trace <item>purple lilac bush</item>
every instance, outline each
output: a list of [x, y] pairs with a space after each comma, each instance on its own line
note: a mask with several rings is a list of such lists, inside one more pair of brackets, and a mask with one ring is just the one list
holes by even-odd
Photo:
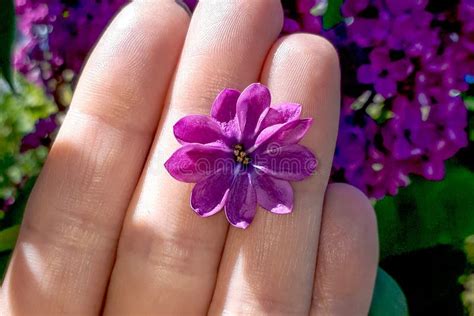
[[[344, 20], [331, 30], [324, 30], [321, 16], [328, 2], [320, 0], [283, 0], [285, 19], [282, 33], [307, 32], [322, 35], [331, 41], [338, 49], [342, 66], [342, 113], [333, 169], [333, 180], [349, 182], [358, 187], [371, 197], [378, 199], [388, 194], [395, 195], [400, 187], [408, 185], [410, 173], [431, 180], [443, 179], [445, 161], [467, 144], [467, 110], [461, 97], [474, 81], [474, 0], [346, 0], [341, 9]], [[127, 0], [82, 1], [78, 0], [16, 0], [22, 39], [15, 56], [15, 68], [49, 89], [54, 96], [67, 71], [79, 72], [88, 53], [111, 18]], [[197, 0], [187, 0], [193, 10]]]

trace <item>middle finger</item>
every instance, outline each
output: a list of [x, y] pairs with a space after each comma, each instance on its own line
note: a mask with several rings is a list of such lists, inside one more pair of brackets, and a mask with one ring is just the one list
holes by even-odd
[[[331, 166], [336, 138], [339, 112], [339, 67], [337, 53], [328, 41], [310, 34], [293, 34], [280, 40], [273, 48], [266, 63], [261, 79], [272, 90], [273, 104], [281, 104], [285, 102], [295, 102], [302, 105], [302, 117], [311, 117], [315, 120], [302, 143], [314, 152], [319, 160], [318, 167], [315, 174], [301, 182], [293, 182], [294, 194], [294, 209], [291, 214], [283, 215], [273, 214], [265, 210], [258, 210], [252, 226], [246, 231], [232, 230], [228, 234], [220, 266], [217, 284], [210, 311], [211, 315], [229, 314], [272, 315], [307, 315], [310, 307], [323, 201]], [[286, 156], [275, 153], [274, 168], [283, 168], [298, 162], [298, 171], [305, 167], [304, 155], [300, 153], [303, 160], [294, 161]], [[282, 186], [280, 181], [266, 187], [273, 187], [279, 199]], [[284, 200], [278, 200], [270, 206], [281, 204], [286, 205]]]
[[234, 1], [200, 1], [192, 20], [174, 82], [170, 91], [168, 107], [164, 112], [157, 135], [145, 168], [126, 217], [119, 246], [116, 265], [113, 272], [105, 311], [114, 314], [142, 314], [159, 312], [164, 314], [205, 313], [211, 300], [223, 245], [228, 225], [222, 213], [203, 220], [190, 209], [189, 200], [192, 186], [175, 181], [164, 168], [164, 162], [178, 146], [172, 134], [172, 127], [180, 117], [190, 114], [208, 114], [212, 101], [220, 90], [227, 87], [242, 89], [250, 83], [258, 79], [265, 57], [281, 29], [283, 15], [280, 2], [276, 0]]

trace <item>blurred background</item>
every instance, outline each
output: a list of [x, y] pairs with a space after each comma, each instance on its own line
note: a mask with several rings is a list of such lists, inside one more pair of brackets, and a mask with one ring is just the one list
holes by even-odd
[[[474, 0], [282, 0], [286, 16], [281, 35], [297, 32], [319, 34], [332, 42], [339, 52], [342, 71], [342, 96], [340, 129], [333, 167], [332, 180], [350, 183], [365, 192], [374, 203], [378, 220], [380, 240], [380, 266], [370, 315], [474, 315]], [[70, 103], [77, 79], [91, 49], [110, 20], [128, 1], [121, 0], [0, 0], [0, 274], [4, 273], [16, 239], [27, 199]], [[184, 0], [192, 11], [198, 4], [196, 0]]]

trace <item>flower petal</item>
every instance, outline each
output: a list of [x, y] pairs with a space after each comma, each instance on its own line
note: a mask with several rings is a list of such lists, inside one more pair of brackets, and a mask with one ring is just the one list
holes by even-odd
[[392, 62], [388, 65], [387, 64], [388, 71], [391, 77], [395, 80], [400, 81], [406, 79], [409, 74], [413, 71], [414, 67], [409, 60], [405, 59], [404, 59]]
[[218, 212], [223, 208], [229, 192], [233, 177], [231, 172], [226, 172], [223, 170], [219, 170], [214, 174], [197, 183], [192, 190], [191, 199], [191, 206], [196, 213], [204, 217], [210, 216]]
[[248, 151], [250, 152], [254, 151], [256, 148], [260, 147], [264, 148], [271, 144], [272, 145], [284, 146], [298, 143], [304, 136], [311, 126], [312, 122], [311, 117], [306, 119], [300, 119], [288, 122], [283, 124], [279, 124], [271, 126], [263, 130], [258, 136], [253, 147]]
[[201, 115], [190, 115], [182, 118], [175, 124], [173, 128], [175, 137], [179, 142], [183, 144], [190, 143], [196, 143], [205, 144], [220, 141], [225, 141], [224, 136], [222, 132], [219, 124], [213, 120], [209, 116]]
[[357, 71], [357, 78], [359, 82], [366, 84], [370, 84], [374, 82], [375, 80], [375, 76], [374, 71], [371, 66], [372, 65], [366, 64], [364, 64], [359, 67]]
[[187, 144], [177, 150], [165, 163], [165, 167], [172, 177], [180, 181], [192, 183], [200, 181], [212, 174], [217, 170], [221, 169], [230, 170], [234, 169], [235, 163], [232, 154], [223, 144]]
[[211, 112], [211, 116], [215, 119], [220, 122], [225, 123], [231, 120], [235, 117], [237, 100], [240, 96], [240, 92], [236, 90], [232, 89], [223, 89], [216, 98], [212, 105]]
[[302, 108], [300, 104], [292, 103], [285, 103], [274, 106], [270, 107], [269, 111], [267, 112], [258, 129], [260, 131], [270, 126], [278, 124], [282, 124], [290, 121], [295, 120], [300, 118]]
[[241, 139], [243, 140], [252, 138], [255, 134], [258, 121], [264, 111], [270, 106], [271, 98], [268, 88], [263, 85], [258, 83], [254, 83], [247, 87], [238, 98], [236, 110], [237, 109], [236, 113], [241, 133]]
[[433, 160], [431, 161], [423, 162], [421, 166], [422, 174], [426, 179], [436, 181], [442, 180], [445, 174], [445, 166], [443, 161], [441, 160]]
[[373, 49], [370, 54], [370, 58], [371, 64], [375, 72], [380, 72], [384, 70], [391, 62], [389, 49], [385, 47], [378, 47], [374, 49]]
[[315, 170], [317, 165], [317, 161], [313, 153], [306, 147], [298, 144], [294, 144], [282, 147], [269, 146], [266, 151], [256, 154], [254, 158], [255, 160], [253, 164], [257, 173], [264, 173], [280, 179], [294, 181], [299, 181], [311, 175]]
[[248, 227], [252, 221], [256, 213], [257, 202], [256, 193], [248, 173], [244, 172], [239, 172], [235, 177], [225, 204], [225, 213], [228, 220], [233, 226], [244, 229]]
[[397, 85], [396, 81], [395, 81], [390, 78], [378, 78], [375, 82], [375, 88], [376, 92], [380, 93], [383, 97], [388, 98], [392, 97], [397, 91]]
[[291, 213], [293, 208], [293, 190], [289, 182], [284, 180], [280, 180], [267, 175], [257, 175], [254, 178], [258, 204], [265, 209], [273, 213], [280, 214], [284, 214]]

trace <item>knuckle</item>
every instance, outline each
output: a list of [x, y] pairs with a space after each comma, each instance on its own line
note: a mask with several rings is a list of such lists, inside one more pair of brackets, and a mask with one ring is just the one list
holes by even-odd
[[[181, 275], [190, 275], [214, 273], [214, 267], [201, 266], [200, 259], [204, 253], [211, 255], [214, 251], [212, 247], [199, 238], [183, 231], [182, 233], [167, 234], [163, 233], [158, 235], [141, 227], [129, 227], [124, 228], [120, 241], [118, 252], [118, 258], [133, 257], [141, 267], [150, 267], [154, 270], [162, 271], [166, 271]], [[205, 271], [207, 267], [210, 271]]]
[[28, 236], [28, 240], [33, 240], [35, 244], [46, 246], [49, 248], [57, 248], [66, 253], [76, 255], [81, 253], [85, 256], [99, 252], [106, 252], [113, 251], [117, 242], [117, 235], [110, 229], [106, 229], [86, 212], [71, 212], [65, 209], [57, 211], [57, 215], [53, 218], [48, 217], [48, 220], [33, 220], [26, 216], [22, 226], [22, 236]]

